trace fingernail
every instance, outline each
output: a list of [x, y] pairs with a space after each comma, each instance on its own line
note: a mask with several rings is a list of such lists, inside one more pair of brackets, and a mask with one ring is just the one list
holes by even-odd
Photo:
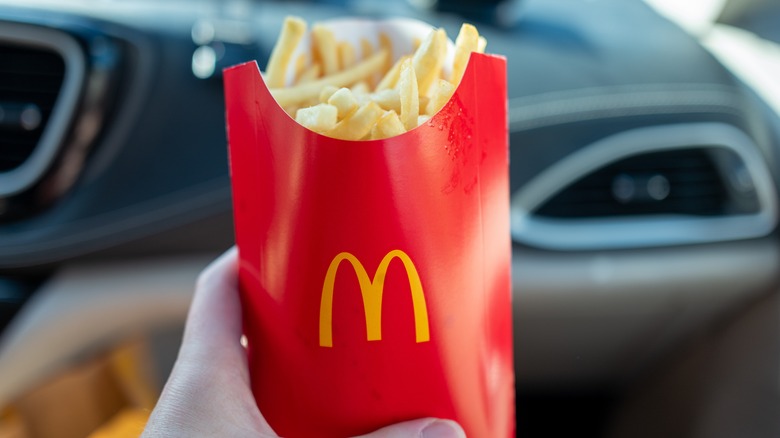
[[449, 420], [436, 420], [424, 428], [421, 434], [422, 438], [465, 438], [465, 433], [459, 425], [453, 421]]

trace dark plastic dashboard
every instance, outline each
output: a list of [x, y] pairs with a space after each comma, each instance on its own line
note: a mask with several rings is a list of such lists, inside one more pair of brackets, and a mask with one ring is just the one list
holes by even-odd
[[[311, 20], [366, 12], [314, 4], [252, 3], [247, 16], [235, 17], [215, 6], [207, 12], [175, 2], [114, 4], [92, 7], [62, 6], [62, 11], [0, 6], [0, 22], [55, 29], [73, 37], [87, 54], [88, 76], [105, 69], [113, 82], [98, 111], [100, 127], [91, 143], [72, 189], [21, 219], [0, 221], [0, 269], [26, 268], [56, 263], [87, 255], [115, 254], [139, 250], [139, 239], [153, 238], [143, 251], [158, 252], [225, 246], [230, 242], [229, 217], [230, 199], [220, 78], [198, 79], [192, 73], [193, 25], [201, 19], [245, 27], [248, 37], [239, 43], [217, 41], [228, 55], [219, 66], [256, 57], [262, 65], [273, 42], [273, 24], [290, 12]], [[547, 167], [595, 140], [629, 129], [669, 123], [722, 122], [750, 134], [767, 160], [773, 160], [774, 131], [763, 105], [691, 38], [638, 1], [610, 1], [591, 2], [550, 1], [527, 2], [506, 9], [500, 26], [481, 25], [491, 51], [508, 56], [512, 187], [515, 191]], [[402, 4], [368, 11], [368, 15], [417, 15], [455, 34], [460, 17], [419, 11]], [[83, 93], [79, 111], [89, 103]], [[60, 154], [64, 154], [70, 144], [65, 139]]]
[[[62, 363], [114, 338], [123, 330], [145, 328], [151, 321], [181, 324], [191, 292], [191, 277], [212, 257], [233, 244], [230, 187], [220, 69], [252, 58], [264, 66], [284, 16], [294, 13], [311, 22], [349, 15], [417, 18], [445, 28], [452, 38], [463, 21], [474, 21], [488, 41], [487, 51], [507, 56], [512, 224], [514, 337], [519, 416], [537, 422], [546, 437], [572, 394], [609, 394], [597, 403], [601, 409], [702, 334], [779, 288], [780, 244], [777, 239], [780, 120], [777, 114], [690, 35], [639, 0], [533, 0], [500, 2], [452, 1], [182, 1], [0, 0], [0, 79], [7, 70], [1, 55], [7, 47], [46, 45], [57, 50], [76, 71], [70, 108], [60, 112], [60, 129], [47, 164], [30, 184], [21, 184], [0, 167], [0, 335], [13, 332], [0, 363], [2, 370], [31, 371], [15, 386], [0, 380], [0, 400], [42, 376], [48, 365]], [[0, 80], [0, 160], [3, 164], [8, 122], [2, 119], [3, 108], [19, 109]], [[29, 366], [49, 348], [47, 333], [60, 334], [62, 321], [76, 321], [48, 358]], [[570, 406], [588, 417], [589, 399]], [[16, 328], [2, 331], [15, 315]], [[202, 52], [215, 55], [213, 60], [199, 58]]]
[[[694, 39], [639, 0], [530, 0], [506, 2], [480, 12], [477, 24], [488, 41], [488, 51], [505, 55], [508, 59], [516, 351], [518, 383], [534, 385], [612, 385], [630, 380], [691, 334], [777, 284], [777, 163], [780, 129], [778, 117]], [[20, 303], [50, 274], [69, 264], [223, 250], [233, 243], [230, 195], [220, 68], [253, 58], [264, 65], [284, 16], [292, 13], [313, 21], [348, 15], [376, 17], [412, 16], [445, 28], [451, 37], [466, 18], [450, 12], [418, 9], [405, 2], [176, 2], [0, 2], [0, 46], [4, 29], [46, 30], [76, 43], [84, 57], [84, 74], [77, 103], [51, 165], [32, 187], [0, 199], [0, 289]], [[717, 188], [719, 208], [683, 214], [664, 209], [671, 192], [697, 188], [676, 176], [695, 171]], [[585, 180], [606, 205], [588, 205], [589, 211], [622, 213], [582, 216], [582, 204], [549, 205]], [[217, 54], [212, 74], [195, 75], [196, 51], [205, 46]], [[67, 190], [44, 190], [65, 177]], [[680, 167], [690, 151], [695, 152], [693, 167]]]

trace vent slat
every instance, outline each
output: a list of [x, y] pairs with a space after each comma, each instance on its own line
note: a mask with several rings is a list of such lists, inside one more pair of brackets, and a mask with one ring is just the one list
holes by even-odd
[[679, 214], [701, 216], [721, 215], [733, 210], [733, 200], [723, 176], [706, 146], [685, 149], [646, 153], [624, 159], [601, 168], [576, 181], [556, 194], [535, 211], [536, 215], [557, 218], [582, 218], [615, 217], [667, 214]]
[[7, 122], [0, 125], [0, 172], [9, 171], [19, 166], [30, 157], [36, 147], [59, 94], [64, 77], [65, 65], [61, 56], [55, 52], [46, 49], [12, 45], [0, 42], [0, 107], [35, 106], [40, 112], [40, 122], [36, 128], [27, 131], [13, 123]]

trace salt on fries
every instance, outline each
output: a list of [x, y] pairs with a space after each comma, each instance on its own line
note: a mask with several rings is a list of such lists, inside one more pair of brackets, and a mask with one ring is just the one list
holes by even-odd
[[285, 87], [286, 74], [295, 49], [306, 34], [307, 23], [298, 17], [287, 17], [268, 63], [264, 77], [276, 101], [302, 125], [314, 131], [331, 137], [349, 140], [382, 139], [398, 135], [426, 122], [443, 107], [453, 94], [462, 77], [472, 52], [484, 53], [487, 42], [471, 24], [463, 24], [456, 39], [453, 63], [449, 77], [442, 76], [446, 54], [447, 38], [444, 29], [433, 29], [424, 40], [414, 40], [414, 53], [402, 56], [393, 63], [393, 43], [387, 34], [379, 33], [377, 48], [366, 38], [361, 39], [359, 49], [345, 41], [337, 41], [332, 31], [324, 26], [315, 24], [311, 29], [311, 53], [304, 53], [294, 60], [294, 80], [291, 86]]

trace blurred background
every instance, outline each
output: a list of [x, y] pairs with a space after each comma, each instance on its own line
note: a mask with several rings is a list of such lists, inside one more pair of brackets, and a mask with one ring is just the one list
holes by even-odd
[[197, 272], [233, 243], [221, 76], [223, 67], [255, 58], [264, 66], [285, 15], [295, 14], [310, 22], [348, 15], [372, 17], [408, 16], [443, 27], [452, 38], [464, 20], [476, 24], [488, 41], [487, 52], [505, 55], [508, 61], [514, 320], [518, 435], [529, 437], [780, 437], [780, 328], [777, 173], [780, 139], [780, 0], [531, 0], [287, 1], [0, 0], [0, 437], [136, 436], [152, 408], [176, 355]]

